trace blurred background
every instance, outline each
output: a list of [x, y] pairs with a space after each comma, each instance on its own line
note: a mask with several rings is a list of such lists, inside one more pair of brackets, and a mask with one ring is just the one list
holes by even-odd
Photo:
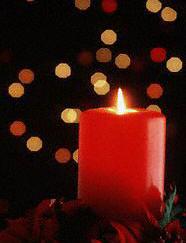
[[0, 1], [0, 148], [0, 197], [9, 199], [14, 213], [36, 204], [42, 199], [64, 196], [69, 199], [76, 197], [77, 189], [78, 154], [78, 125], [80, 113], [86, 109], [113, 105], [113, 98], [117, 87], [122, 87], [128, 107], [139, 107], [156, 110], [163, 113], [167, 118], [166, 171], [166, 187], [170, 183], [175, 183], [182, 199], [186, 199], [186, 181], [185, 126], [186, 118], [184, 66], [185, 50], [185, 24], [186, 2], [182, 0], [173, 1], [145, 0], [139, 1], [129, 0], [55, 0], [51, 1], [27, 0]]

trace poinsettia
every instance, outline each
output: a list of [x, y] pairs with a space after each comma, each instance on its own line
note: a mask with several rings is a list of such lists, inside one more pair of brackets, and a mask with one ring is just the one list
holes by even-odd
[[[13, 220], [7, 219], [7, 228], [0, 232], [0, 243], [21, 243], [25, 242], [46, 243], [123, 243], [148, 243], [173, 242], [177, 243], [186, 242], [186, 215], [184, 207], [180, 204], [175, 187], [162, 205], [162, 218], [158, 221], [145, 205], [144, 206], [141, 213], [141, 217], [138, 221], [130, 223], [123, 222], [121, 223], [110, 221], [96, 214], [89, 206], [84, 204], [81, 200], [75, 200], [66, 202], [62, 199], [48, 199], [41, 202], [36, 208], [27, 211], [23, 217]], [[5, 210], [1, 208], [2, 212], [8, 211]]]
[[17, 219], [11, 220], [7, 220], [7, 228], [4, 230], [0, 232], [0, 242], [8, 243], [35, 242], [40, 242], [44, 241], [49, 242], [58, 242], [55, 239], [56, 233], [58, 229], [58, 224], [57, 220], [55, 216], [54, 210], [51, 204], [51, 200], [45, 200], [40, 203], [36, 209], [30, 210], [22, 217]]

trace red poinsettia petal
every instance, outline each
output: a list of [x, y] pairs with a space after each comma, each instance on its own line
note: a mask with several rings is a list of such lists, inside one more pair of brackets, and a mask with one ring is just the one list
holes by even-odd
[[44, 215], [47, 214], [51, 214], [51, 216], [54, 212], [53, 211], [53, 205], [51, 205], [51, 199], [45, 199], [47, 200], [43, 200], [36, 208], [34, 214], [34, 222], [32, 232], [34, 239], [38, 239], [39, 236], [40, 238], [41, 231], [45, 220]]
[[0, 234], [0, 242], [3, 243], [21, 243], [24, 242], [20, 239], [19, 239], [15, 236], [11, 235], [7, 230], [3, 230], [5, 231], [1, 231]]
[[29, 221], [25, 218], [18, 218], [20, 219], [13, 220], [9, 220], [8, 223], [9, 224], [8, 227], [7, 231], [12, 235], [16, 236], [18, 239], [27, 240], [31, 237], [30, 226]]
[[124, 226], [120, 224], [115, 222], [111, 222], [112, 226], [117, 230], [120, 238], [120, 243], [126, 243], [128, 242], [133, 243], [137, 243], [136, 239], [134, 237]]
[[186, 229], [181, 228], [180, 230], [180, 234], [182, 238], [184, 241], [182, 242], [186, 242]]
[[59, 225], [56, 218], [54, 216], [53, 218], [46, 220], [43, 225], [43, 229], [41, 233], [42, 233], [41, 235], [43, 239], [44, 239], [48, 242], [50, 241], [52, 242], [56, 237], [57, 232], [59, 228]]
[[35, 211], [35, 215], [36, 217], [40, 217], [44, 213], [49, 210], [51, 209], [51, 199], [45, 199], [47, 200], [43, 200], [36, 208]]
[[175, 232], [179, 233], [181, 231], [181, 227], [180, 222], [179, 220], [176, 220], [172, 222], [166, 226], [166, 230], [170, 233], [174, 233]]
[[71, 201], [65, 202], [65, 203], [61, 205], [62, 209], [62, 211], [63, 211], [69, 215], [73, 215], [78, 209], [79, 211], [79, 208], [83, 207], [87, 207], [87, 205], [86, 205], [80, 200], [73, 200]]

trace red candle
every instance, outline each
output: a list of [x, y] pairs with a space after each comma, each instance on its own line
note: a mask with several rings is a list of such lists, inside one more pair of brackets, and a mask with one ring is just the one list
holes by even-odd
[[78, 197], [95, 209], [96, 212], [110, 218], [117, 220], [133, 219], [141, 214], [142, 206], [146, 205], [154, 214], [158, 214], [164, 190], [165, 133], [166, 127], [166, 118], [159, 112], [143, 110], [139, 109], [133, 110], [125, 108], [123, 100], [121, 98], [121, 89], [118, 93], [118, 109], [108, 108], [89, 109], [81, 114], [80, 122], [79, 141], [79, 170]]

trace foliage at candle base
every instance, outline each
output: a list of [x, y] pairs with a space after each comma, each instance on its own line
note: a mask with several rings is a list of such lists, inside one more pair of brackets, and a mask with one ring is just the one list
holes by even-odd
[[8, 209], [5, 200], [0, 200], [0, 225], [1, 229], [0, 234], [0, 242], [5, 243], [19, 243], [24, 242], [37, 243], [42, 242], [61, 243], [123, 243], [127, 242], [134, 243], [138, 242], [147, 243], [168, 243], [172, 242], [177, 243], [186, 242], [186, 219], [185, 208], [179, 203], [177, 201], [176, 189], [174, 188], [161, 207], [163, 208], [162, 217], [159, 221], [154, 217], [148, 209], [144, 207], [144, 213], [141, 218], [140, 222], [133, 222], [131, 225], [121, 224], [107, 220], [100, 216], [95, 214], [93, 210], [79, 200], [70, 201], [66, 202], [62, 199], [50, 199], [42, 201], [36, 208], [28, 210], [23, 217], [16, 219], [9, 219], [6, 217]]

